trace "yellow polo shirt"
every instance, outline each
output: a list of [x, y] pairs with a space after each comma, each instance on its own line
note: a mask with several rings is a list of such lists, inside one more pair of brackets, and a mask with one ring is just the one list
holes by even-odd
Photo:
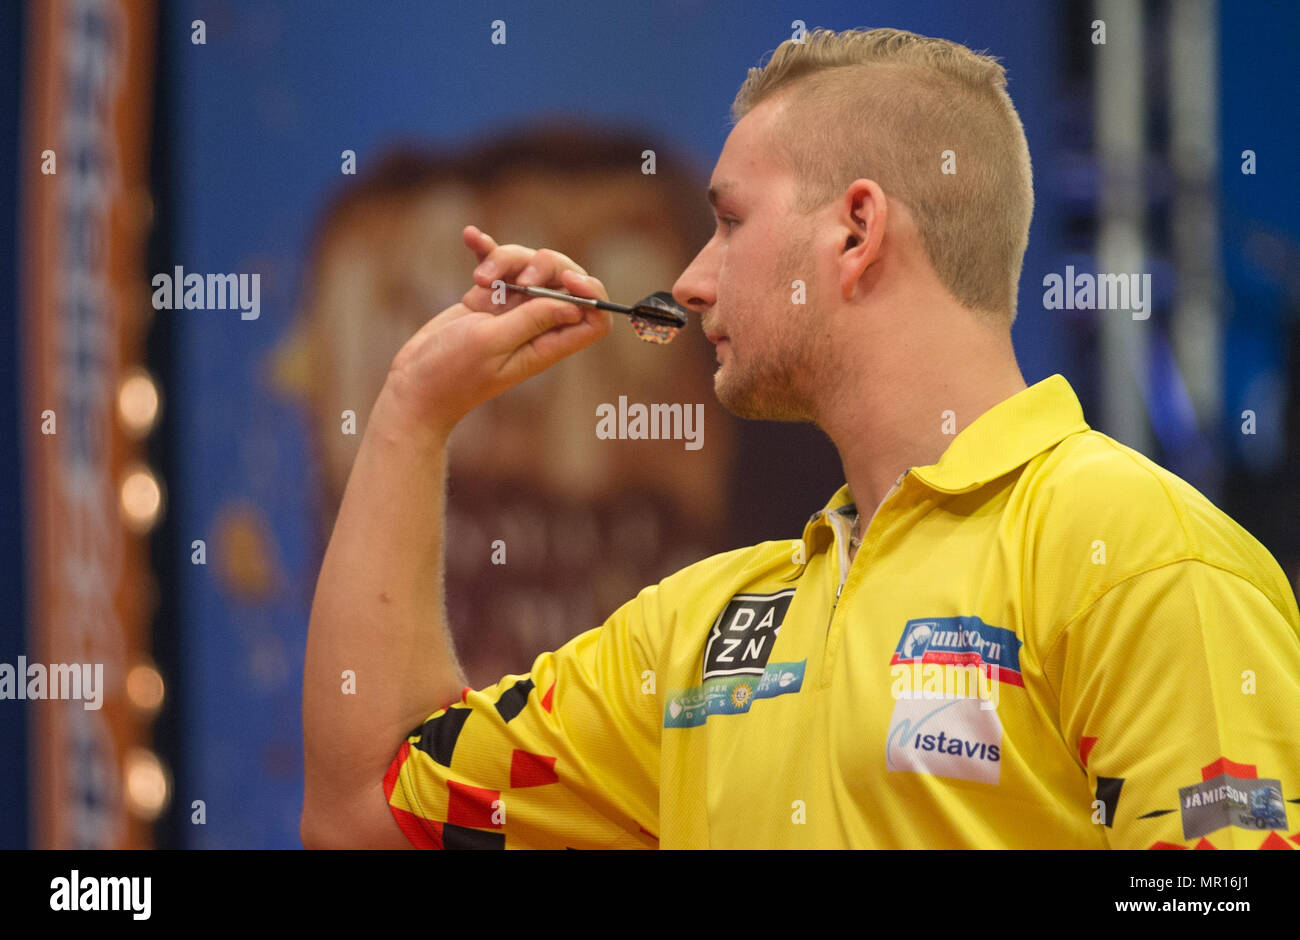
[[1088, 425], [1067, 380], [1057, 374], [1000, 403], [958, 433], [937, 463], [907, 471], [872, 517], [852, 566], [846, 560], [852, 496], [842, 487], [796, 538], [772, 541], [706, 558], [643, 590], [600, 626], [537, 658], [528, 674], [506, 678], [432, 714], [402, 745], [384, 782], [389, 806], [413, 845], [434, 848], [842, 848], [1300, 848], [1300, 617], [1292, 588], [1268, 551], [1188, 484]]

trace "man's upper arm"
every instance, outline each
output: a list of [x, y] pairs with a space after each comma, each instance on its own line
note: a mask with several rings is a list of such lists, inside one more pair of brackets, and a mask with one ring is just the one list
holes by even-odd
[[356, 800], [345, 810], [340, 811], [336, 817], [325, 820], [303, 816], [301, 820], [300, 833], [305, 849], [411, 849], [411, 844], [397, 824], [384, 799], [383, 785], [379, 784]]
[[1103, 825], [1110, 846], [1127, 848], [1212, 846], [1218, 848], [1300, 847], [1300, 704], [1300, 618], [1290, 597], [1280, 607], [1248, 579], [1198, 560], [1182, 560], [1129, 578], [1116, 585], [1065, 627], [1048, 657], [1048, 674], [1059, 691], [1061, 729], [1088, 776], [1094, 822]]
[[646, 684], [645, 673], [657, 667], [644, 624], [652, 587], [614, 613], [601, 627], [581, 634], [556, 651], [539, 655], [527, 675], [510, 676], [480, 691], [467, 690], [460, 701], [434, 713], [402, 744], [384, 780], [384, 794], [393, 818], [412, 845], [423, 848], [654, 848], [658, 826], [659, 711], [653, 683]]

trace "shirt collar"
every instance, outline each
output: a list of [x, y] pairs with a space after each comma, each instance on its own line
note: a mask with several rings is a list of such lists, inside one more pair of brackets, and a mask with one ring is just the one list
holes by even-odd
[[[912, 468], [912, 474], [928, 487], [941, 493], [954, 494], [970, 492], [1016, 469], [1070, 435], [1088, 430], [1079, 401], [1068, 381], [1061, 374], [1054, 374], [1006, 399], [983, 413], [955, 437], [934, 465]], [[809, 524], [822, 520], [827, 512], [838, 511], [852, 514], [856, 508], [846, 483], [828, 501], [822, 511], [814, 515]]]
[[935, 464], [914, 469], [915, 475], [932, 489], [946, 493], [967, 493], [1018, 468], [1070, 435], [1088, 430], [1079, 401], [1067, 380], [1061, 374], [1055, 374], [1001, 402], [981, 415], [957, 435]]

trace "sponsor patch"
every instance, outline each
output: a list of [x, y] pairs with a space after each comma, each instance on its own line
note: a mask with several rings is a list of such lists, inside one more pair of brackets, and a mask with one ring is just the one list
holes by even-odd
[[1254, 765], [1243, 765], [1222, 759], [1202, 769], [1203, 782], [1179, 788], [1179, 801], [1185, 841], [1190, 840], [1229, 826], [1256, 831], [1288, 828], [1285, 804], [1280, 779], [1257, 778]]
[[704, 725], [709, 715], [745, 714], [756, 699], [770, 698], [800, 691], [806, 664], [805, 660], [794, 663], [777, 663], [768, 665], [760, 676], [745, 675], [725, 676], [707, 680], [702, 686], [669, 694], [664, 715], [664, 728], [683, 728]]
[[907, 695], [896, 700], [886, 744], [886, 765], [890, 771], [909, 772], [995, 784], [1000, 782], [1003, 729], [996, 710], [983, 708], [981, 699], [974, 697], [937, 701], [933, 698]]
[[973, 616], [910, 619], [905, 625], [899, 642], [891, 659], [891, 666], [911, 666], [915, 673], [927, 665], [975, 667], [985, 676], [993, 680], [1023, 687], [1019, 656], [1022, 643], [1013, 630], [992, 626]]
[[777, 636], [794, 594], [793, 588], [769, 595], [739, 594], [732, 597], [711, 628], [706, 646], [703, 681], [726, 676], [746, 675], [762, 677]]

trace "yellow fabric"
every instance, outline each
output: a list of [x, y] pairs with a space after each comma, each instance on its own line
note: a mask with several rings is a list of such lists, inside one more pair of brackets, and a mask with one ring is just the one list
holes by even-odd
[[[845, 486], [806, 525], [801, 539], [768, 542], [704, 559], [645, 589], [599, 627], [536, 659], [525, 691], [512, 676], [450, 708], [467, 712], [445, 766], [419, 746], [449, 711], [414, 733], [390, 770], [390, 804], [409, 835], [414, 818], [427, 841], [454, 847], [484, 831], [503, 847], [925, 848], [1300, 847], [1300, 619], [1294, 594], [1276, 561], [1259, 543], [1184, 481], [1088, 426], [1071, 387], [1057, 374], [997, 405], [956, 436], [937, 464], [909, 470], [873, 516], [846, 578], [840, 581], [854, 506]], [[501, 803], [500, 820], [441, 828], [455, 788], [463, 825], [466, 785]], [[554, 756], [555, 783], [511, 772]], [[495, 705], [505, 695], [524, 704], [507, 722]]]

